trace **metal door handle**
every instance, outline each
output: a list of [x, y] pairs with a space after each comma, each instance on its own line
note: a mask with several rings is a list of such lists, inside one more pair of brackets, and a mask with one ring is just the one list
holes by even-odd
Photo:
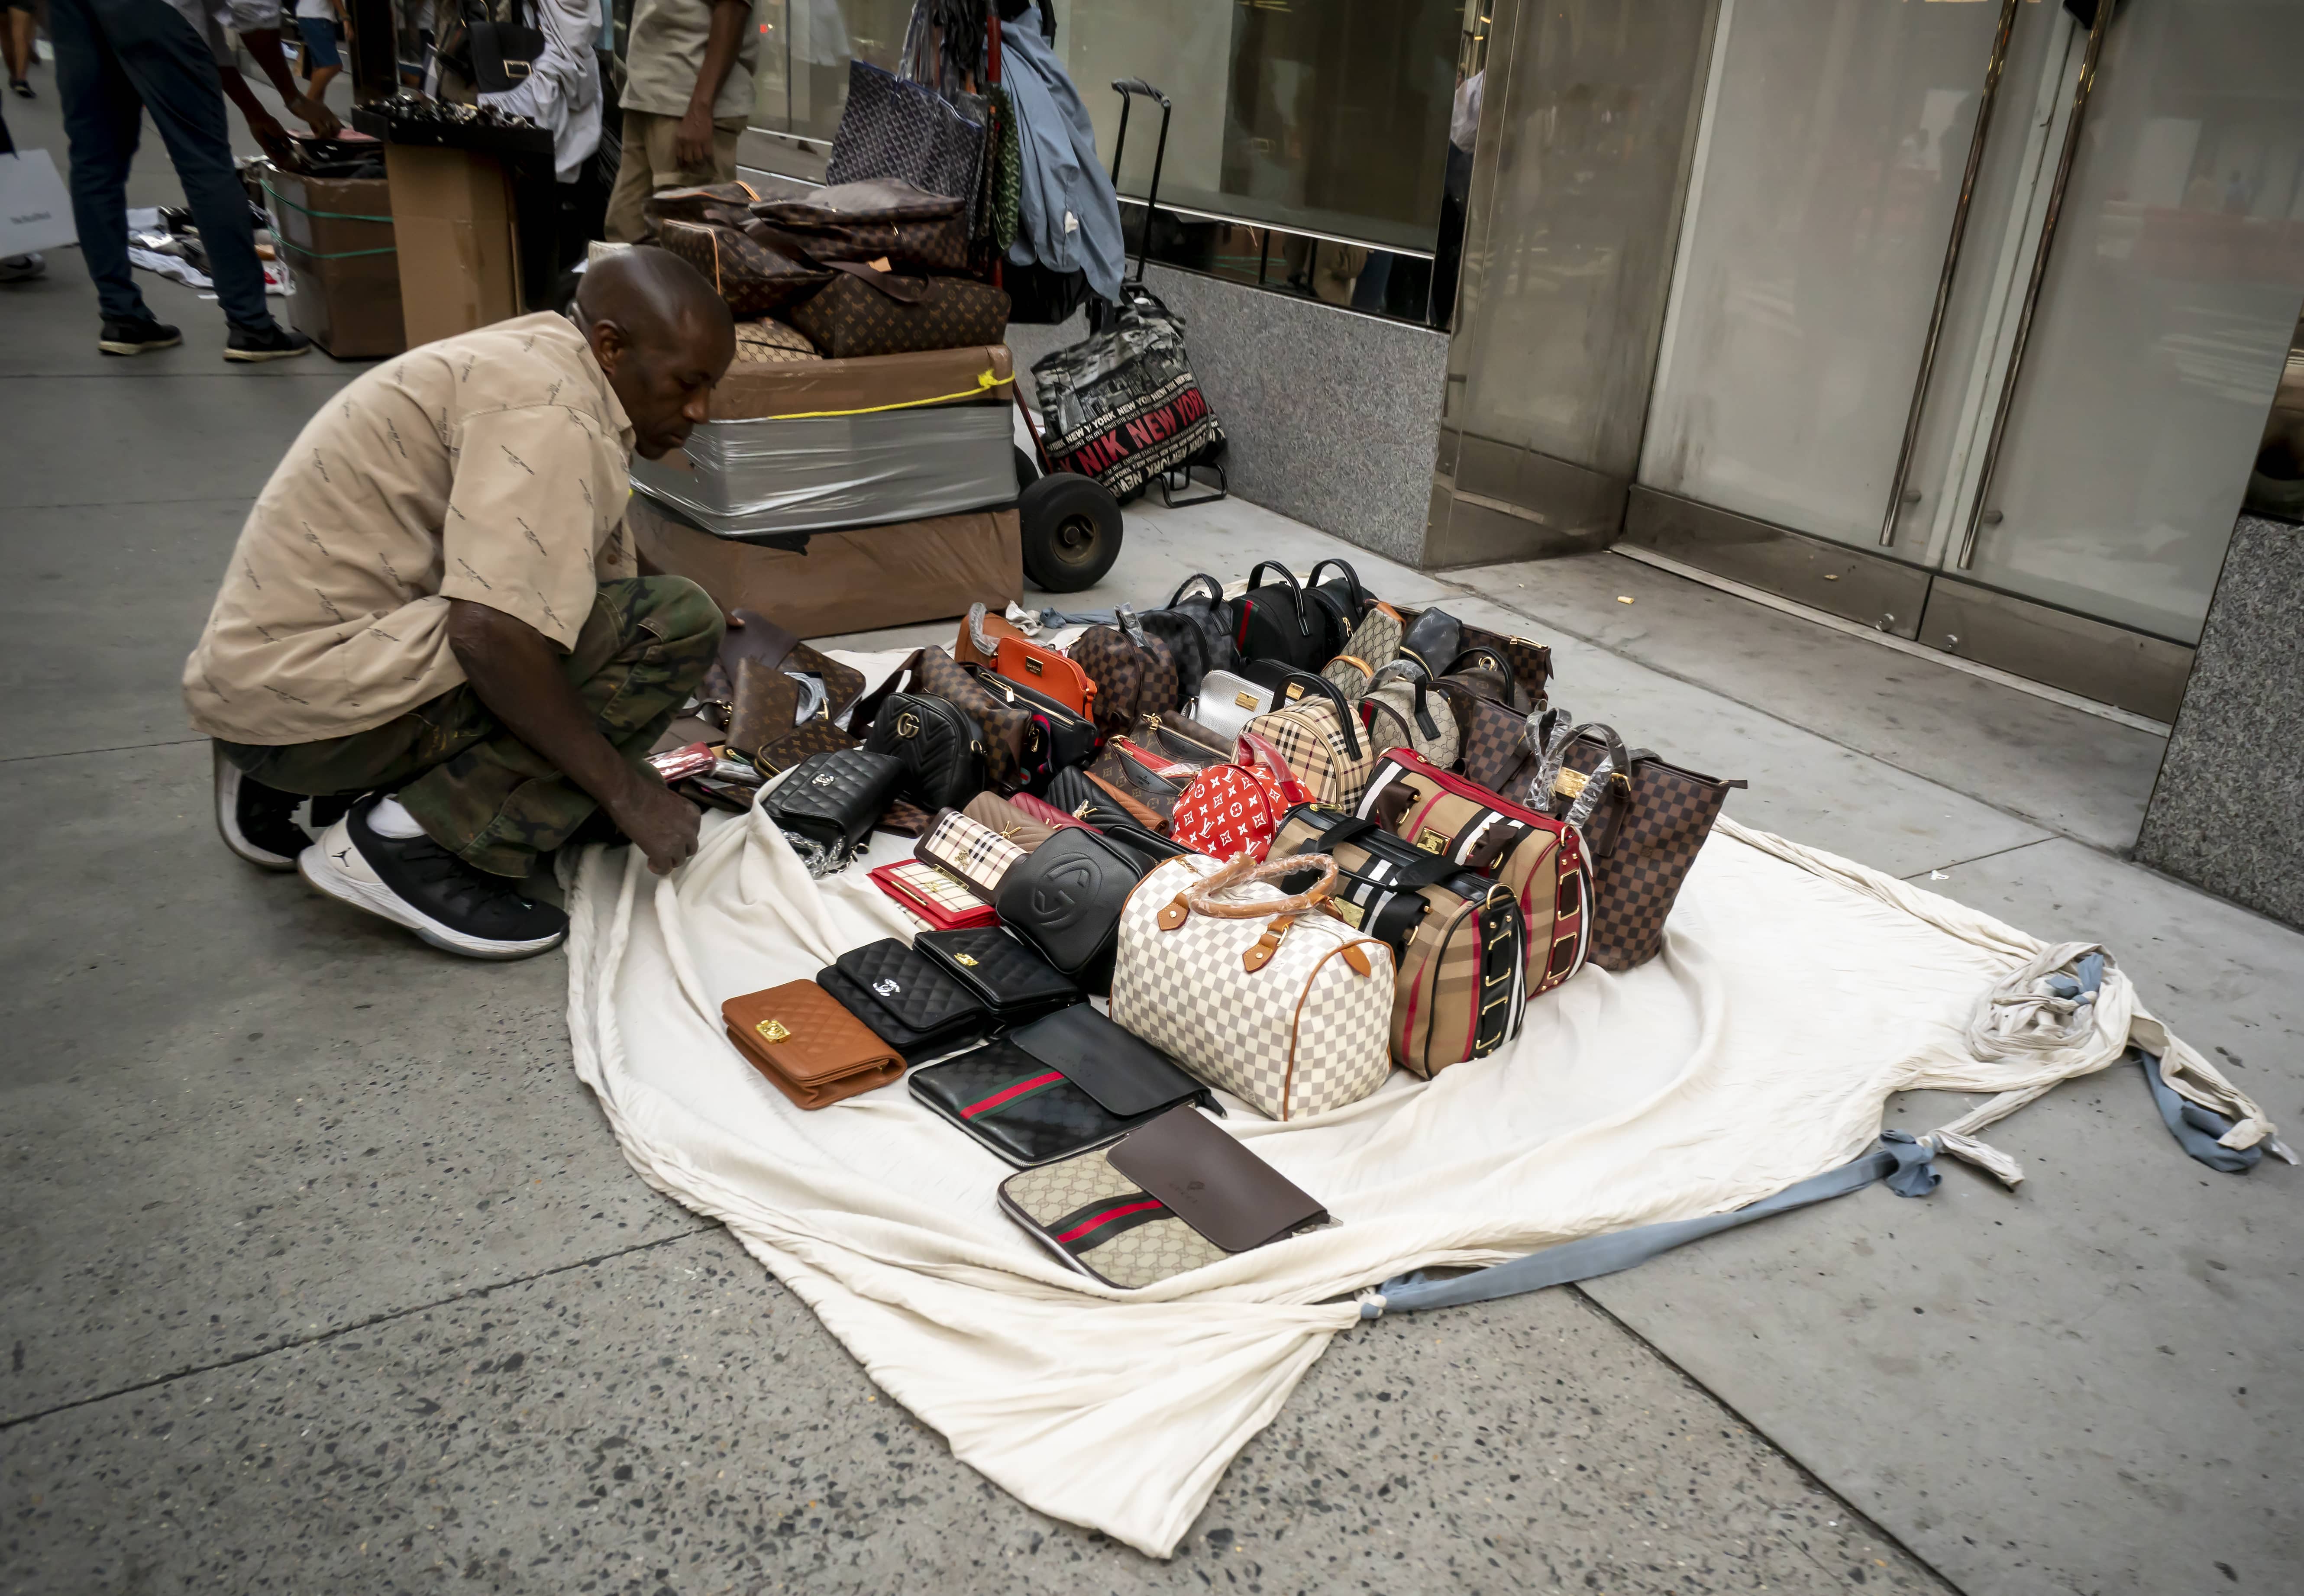
[[1975, 491], [1974, 500], [1955, 561], [1956, 569], [1966, 570], [1971, 567], [1979, 527], [1990, 514], [1997, 525], [1997, 514], [1985, 510], [2011, 415], [2029, 339], [2045, 284], [2045, 278], [2070, 177], [2076, 157], [2085, 110], [2092, 92], [2101, 47], [2114, 8], [2113, 0], [2096, 0], [2068, 124], [1994, 419]]
[[2018, 0], [2003, 0], [1979, 105], [1921, 358], [1879, 538], [1881, 548], [1893, 545], [1900, 509], [1919, 503], [1920, 495], [1904, 491], [1917, 445], [1925, 403], [1948, 310], [1950, 293], [1961, 251], [1971, 204], [2018, 11]]

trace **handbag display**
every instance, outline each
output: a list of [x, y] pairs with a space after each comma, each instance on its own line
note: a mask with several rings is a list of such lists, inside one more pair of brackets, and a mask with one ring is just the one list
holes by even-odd
[[750, 237], [740, 227], [667, 219], [656, 228], [656, 243], [697, 268], [713, 284], [735, 317], [750, 318], [782, 312], [787, 321], [795, 314], [787, 308], [821, 293], [835, 276], [830, 270]]
[[1453, 616], [1437, 609], [1425, 609], [1405, 626], [1399, 649], [1399, 658], [1419, 667], [1427, 680], [1435, 681], [1446, 673], [1462, 652], [1463, 627]]
[[960, 276], [908, 276], [860, 267], [854, 274], [835, 270], [827, 283], [787, 310], [783, 318], [801, 331], [826, 357], [837, 360], [1000, 344], [1004, 341], [1009, 312], [1009, 296], [998, 288]]
[[1496, 880], [1509, 888], [1526, 922], [1528, 941], [1527, 993], [1531, 998], [1562, 983], [1580, 969], [1590, 950], [1594, 886], [1582, 840], [1572, 826], [1502, 798], [1461, 776], [1441, 770], [1405, 749], [1383, 755], [1357, 811], [1426, 852]]
[[1164, 607], [1141, 614], [1138, 618], [1147, 633], [1166, 645], [1178, 670], [1178, 704], [1189, 702], [1199, 695], [1201, 678], [1209, 671], [1232, 668], [1238, 652], [1232, 641], [1231, 601], [1224, 597], [1223, 584], [1207, 573], [1197, 573], [1182, 582]]
[[813, 679], [824, 690], [824, 712], [834, 722], [842, 721], [864, 692], [866, 682], [860, 671], [834, 660], [756, 610], [738, 608], [732, 615], [739, 624], [725, 629], [716, 658], [696, 692], [699, 699], [733, 714], [736, 674], [742, 660], [752, 659], [767, 668]]
[[[1275, 1120], [1294, 1120], [1355, 1102], [1381, 1086], [1391, 1067], [1385, 1036], [1394, 982], [1392, 950], [1319, 907], [1319, 896], [1335, 881], [1334, 862], [1318, 854], [1276, 862], [1236, 859], [1228, 864], [1190, 855], [1160, 865], [1129, 899], [1121, 915], [1110, 1017], [1169, 1054], [1201, 1081], [1232, 1092]], [[1305, 894], [1285, 896], [1270, 882], [1309, 866], [1322, 876]]]
[[1102, 994], [1110, 983], [1122, 906], [1144, 874], [1137, 858], [1090, 828], [1064, 828], [1007, 870], [995, 903], [1002, 921], [1036, 947], [1055, 967], [1090, 993]]
[[[1233, 638], [1241, 657], [1247, 659], [1275, 661], [1298, 670], [1317, 670], [1334, 656], [1328, 645], [1326, 616], [1313, 607], [1292, 573], [1280, 561], [1260, 561], [1249, 573], [1247, 590], [1233, 604]], [[1266, 572], [1277, 573], [1278, 582], [1266, 586], [1263, 580]]]
[[1396, 659], [1402, 633], [1402, 624], [1397, 612], [1380, 603], [1373, 603], [1334, 658], [1321, 668], [1321, 675], [1351, 700], [1367, 693], [1377, 674]]
[[1110, 740], [1084, 773], [1139, 804], [1155, 818], [1148, 824], [1156, 830], [1167, 828], [1176, 801], [1199, 771], [1156, 757], [1124, 736]]
[[1291, 669], [1282, 680], [1272, 709], [1248, 721], [1241, 737], [1258, 736], [1272, 744], [1316, 802], [1345, 809], [1358, 802], [1374, 767], [1376, 747], [1365, 734], [1358, 712], [1332, 682], [1306, 671]]
[[1330, 1221], [1326, 1210], [1235, 1139], [1187, 1106], [1168, 1110], [1110, 1146], [1010, 1176], [998, 1187], [1000, 1209], [1063, 1263], [1095, 1280], [1122, 1289], [1147, 1286]]
[[897, 177], [927, 192], [965, 201], [973, 196], [984, 160], [985, 131], [927, 87], [904, 81], [860, 59], [851, 59], [846, 100], [826, 167], [826, 182], [835, 185], [875, 178]]
[[1371, 819], [1308, 806], [1292, 811], [1271, 847], [1271, 859], [1326, 853], [1336, 862], [1339, 884], [1328, 903], [1347, 922], [1385, 942], [1394, 954], [1395, 977], [1388, 1040], [1393, 1063], [1424, 1079], [1456, 1063], [1489, 1056], [1519, 1033], [1527, 995], [1527, 924], [1508, 887], [1416, 847]]
[[1204, 769], [1175, 802], [1167, 834], [1179, 844], [1221, 862], [1244, 855], [1262, 860], [1290, 809], [1313, 800], [1271, 744], [1250, 734], [1242, 735], [1236, 760]]
[[1201, 769], [1230, 760], [1238, 737], [1224, 738], [1189, 717], [1176, 712], [1143, 712], [1139, 717], [1130, 734], [1132, 740], [1148, 752], [1171, 761]]
[[996, 926], [997, 917], [991, 904], [943, 870], [913, 859], [875, 867], [867, 875], [881, 890], [909, 913], [936, 930]]
[[1057, 703], [1080, 717], [1094, 721], [1097, 685], [1085, 668], [1068, 656], [1018, 635], [988, 636], [981, 630], [987, 607], [978, 602], [970, 607], [966, 624], [972, 648], [980, 655], [990, 655], [994, 673]]
[[842, 868], [864, 843], [907, 772], [900, 761], [868, 749], [849, 749], [813, 755], [803, 760], [758, 802], [781, 830], [800, 840], [795, 845], [809, 861], [812, 874]]
[[749, 759], [764, 776], [789, 768], [811, 754], [857, 747], [859, 742], [834, 723], [828, 698], [817, 692], [815, 709], [804, 719], [795, 719], [809, 701], [802, 680], [784, 670], [764, 666], [756, 657], [739, 660], [736, 683], [724, 741], [731, 752]]
[[985, 737], [976, 720], [950, 700], [924, 693], [897, 692], [879, 703], [864, 743], [867, 751], [893, 759], [902, 773], [897, 791], [929, 811], [955, 808], [986, 785]]
[[725, 1000], [720, 1008], [727, 1035], [741, 1055], [788, 1099], [802, 1109], [817, 1109], [901, 1079], [906, 1066], [903, 1060], [813, 981], [799, 981]]
[[986, 700], [998, 706], [995, 713], [1002, 717], [1022, 717], [1023, 727], [1017, 779], [1024, 787], [1044, 787], [1062, 770], [1086, 763], [1094, 754], [1100, 740], [1093, 722], [1047, 695], [980, 666], [962, 666]]
[[913, 948], [971, 992], [991, 1012], [999, 1026], [1025, 1025], [1060, 1010], [1084, 1004], [1086, 996], [1076, 984], [1012, 935], [996, 927], [923, 932], [915, 938]]
[[915, 847], [915, 858], [945, 871], [986, 901], [995, 901], [1003, 880], [1010, 870], [1027, 856], [1027, 849], [994, 829], [958, 811], [947, 808], [939, 811]]
[[976, 1042], [995, 1028], [995, 1016], [975, 994], [924, 955], [900, 940], [889, 937], [845, 952], [817, 973], [817, 983], [909, 1063]]
[[1526, 744], [1527, 716], [1508, 704], [1515, 686], [1509, 676], [1488, 670], [1453, 672], [1434, 684], [1453, 714], [1459, 728], [1460, 764], [1464, 774], [1479, 785], [1501, 794], [1507, 790], [1517, 772], [1523, 791], [1535, 765]]
[[1396, 662], [1378, 672], [1374, 688], [1361, 699], [1358, 707], [1372, 748], [1407, 747], [1444, 770], [1456, 765], [1461, 745], [1460, 726], [1446, 697], [1429, 689], [1422, 675], [1406, 662]]
[[[1304, 601], [1314, 620], [1316, 630], [1326, 628], [1320, 647], [1323, 665], [1344, 649], [1376, 601], [1362, 589], [1353, 566], [1343, 559], [1330, 558], [1316, 564], [1303, 587]], [[1322, 573], [1333, 566], [1343, 574], [1323, 582]]]
[[984, 793], [970, 800], [960, 812], [965, 817], [990, 829], [1027, 853], [1054, 834], [1058, 826], [1023, 808], [1019, 802], [990, 793]]
[[1022, 1027], [987, 1047], [916, 1074], [911, 1087], [916, 1097], [1007, 1161], [1023, 1167], [1072, 1156], [1111, 1140], [1182, 1104], [1215, 1104], [1211, 1094], [1168, 1059], [1083, 1003], [1075, 1003]]
[[968, 221], [964, 201], [928, 191], [899, 177], [879, 177], [827, 184], [800, 199], [758, 201], [750, 206], [750, 214], [762, 225], [751, 234], [820, 263], [888, 261], [896, 270], [964, 272], [968, 266]]
[[1069, 656], [1092, 679], [1097, 688], [1095, 716], [1098, 731], [1108, 735], [1128, 731], [1144, 713], [1173, 713], [1184, 695], [1174, 655], [1165, 641], [1151, 634], [1128, 605], [1117, 606], [1116, 624], [1088, 627], [1069, 647]]
[[1634, 968], [1661, 951], [1665, 922], [1686, 876], [1722, 810], [1728, 790], [1747, 785], [1742, 780], [1721, 780], [1666, 763], [1647, 749], [1628, 751], [1613, 728], [1595, 724], [1569, 726], [1567, 716], [1553, 710], [1536, 725], [1546, 747], [1529, 789], [1529, 800], [1580, 831], [1591, 857], [1596, 890], [1591, 958], [1604, 969]]

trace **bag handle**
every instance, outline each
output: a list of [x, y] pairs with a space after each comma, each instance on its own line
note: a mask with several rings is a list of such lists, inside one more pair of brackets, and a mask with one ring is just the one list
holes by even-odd
[[1263, 573], [1267, 570], [1277, 571], [1283, 584], [1291, 591], [1300, 632], [1309, 638], [1312, 630], [1303, 600], [1303, 589], [1293, 574], [1283, 562], [1266, 559], [1258, 563], [1251, 571], [1248, 580], [1247, 591], [1251, 594], [1260, 586]]
[[1313, 802], [1312, 794], [1293, 775], [1286, 760], [1275, 745], [1258, 734], [1244, 731], [1238, 737], [1233, 762], [1249, 768], [1261, 762], [1280, 786], [1283, 795], [1292, 806]]
[[[1277, 678], [1281, 686], [1298, 681], [1318, 692], [1335, 706], [1342, 724], [1349, 753], [1355, 760], [1363, 756], [1359, 734], [1359, 718], [1340, 688], [1325, 678], [1309, 672], [1289, 668]], [[1275, 710], [1279, 711], [1283, 706], [1275, 696]]]
[[983, 627], [987, 613], [987, 606], [980, 601], [971, 604], [967, 614], [965, 624], [970, 643], [978, 653], [988, 658], [997, 658], [997, 647], [995, 641], [989, 638]]
[[1332, 565], [1342, 570], [1348, 585], [1354, 626], [1365, 615], [1372, 602], [1360, 582], [1352, 565], [1345, 559], [1333, 557], [1320, 561], [1312, 568], [1307, 586], [1319, 587], [1323, 571]]
[[927, 300], [931, 290], [928, 276], [900, 276], [894, 273], [879, 271], [861, 262], [849, 261], [817, 261], [819, 266], [851, 276], [866, 283], [885, 297], [901, 304], [917, 305]]
[[1528, 736], [1542, 739], [1542, 757], [1526, 794], [1529, 806], [1546, 814], [1556, 813], [1558, 799], [1555, 788], [1569, 748], [1587, 734], [1605, 734], [1605, 749], [1602, 759], [1561, 818], [1580, 829], [1588, 822], [1612, 777], [1623, 782], [1629, 797], [1631, 761], [1622, 738], [1614, 727], [1602, 723], [1571, 723], [1563, 710], [1550, 709], [1529, 717]]
[[[1323, 853], [1259, 861], [1248, 854], [1241, 854], [1184, 890], [1180, 900], [1190, 913], [1224, 920], [1268, 919], [1312, 912], [1334, 883], [1338, 872], [1334, 858]], [[1302, 893], [1273, 900], [1220, 900], [1219, 895], [1253, 882], [1275, 882], [1309, 869], [1319, 870], [1319, 879]]]
[[1222, 583], [1211, 575], [1203, 573], [1190, 575], [1179, 585], [1165, 607], [1169, 608], [1177, 607], [1195, 584], [1205, 584], [1215, 605], [1222, 605], [1225, 600]]

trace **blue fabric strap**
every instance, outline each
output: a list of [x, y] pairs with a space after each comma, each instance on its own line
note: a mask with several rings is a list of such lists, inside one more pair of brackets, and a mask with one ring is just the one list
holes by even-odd
[[2221, 1138], [2233, 1128], [2232, 1120], [2188, 1100], [2169, 1086], [2162, 1076], [2157, 1057], [2132, 1046], [2129, 1054], [2141, 1064], [2146, 1080], [2164, 1123], [2189, 1157], [2222, 1173], [2245, 1174], [2255, 1167], [2264, 1154], [2261, 1144], [2237, 1150], [2218, 1145]]
[[1883, 1131], [1880, 1143], [1855, 1160], [1796, 1184], [1774, 1195], [1725, 1213], [1651, 1225], [1568, 1243], [1449, 1278], [1429, 1279], [1420, 1270], [1384, 1283], [1377, 1300], [1363, 1300], [1360, 1317], [1373, 1320], [1387, 1311], [1411, 1312], [1487, 1301], [1624, 1270], [1681, 1245], [1766, 1218], [1853, 1193], [1884, 1179], [1899, 1196], [1925, 1196], [1941, 1179], [1931, 1163], [1931, 1150], [1903, 1131]]

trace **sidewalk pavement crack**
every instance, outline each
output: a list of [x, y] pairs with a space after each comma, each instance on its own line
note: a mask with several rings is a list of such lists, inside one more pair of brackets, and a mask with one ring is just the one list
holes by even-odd
[[0, 1433], [59, 1413], [153, 1388], [199, 1375], [268, 1357], [281, 1352], [311, 1346], [417, 1314], [565, 1273], [586, 1269], [722, 1228], [716, 1221], [699, 1225], [666, 1235], [524, 1275], [475, 1286], [434, 1300], [371, 1315], [360, 1320], [302, 1337], [288, 1337], [202, 1364], [191, 1365], [117, 1388], [63, 1402], [38, 1411], [0, 1419]]
[[2102, 845], [2073, 835], [2037, 817], [2020, 812], [1978, 794], [1965, 793], [1936, 777], [1906, 767], [1882, 754], [1857, 746], [1826, 732], [1803, 724], [1762, 704], [1752, 702], [1723, 690], [1717, 683], [1704, 681], [1612, 645], [1494, 595], [1435, 573], [1430, 579], [1470, 598], [1496, 606], [1567, 637], [1671, 680], [1739, 706], [1860, 758], [1873, 761], [2019, 821], [2122, 862], [2131, 862], [2121, 850]]
[[1901, 879], [1906, 881], [1924, 881], [1936, 870], [1949, 871], [2059, 839], [2056, 836], [2016, 844], [1982, 854], [1927, 867]]
[[209, 741], [207, 737], [196, 736], [106, 747], [72, 750], [0, 757], [0, 765], [49, 760], [64, 759], [122, 751], [135, 751], [148, 749], [176, 746]]

